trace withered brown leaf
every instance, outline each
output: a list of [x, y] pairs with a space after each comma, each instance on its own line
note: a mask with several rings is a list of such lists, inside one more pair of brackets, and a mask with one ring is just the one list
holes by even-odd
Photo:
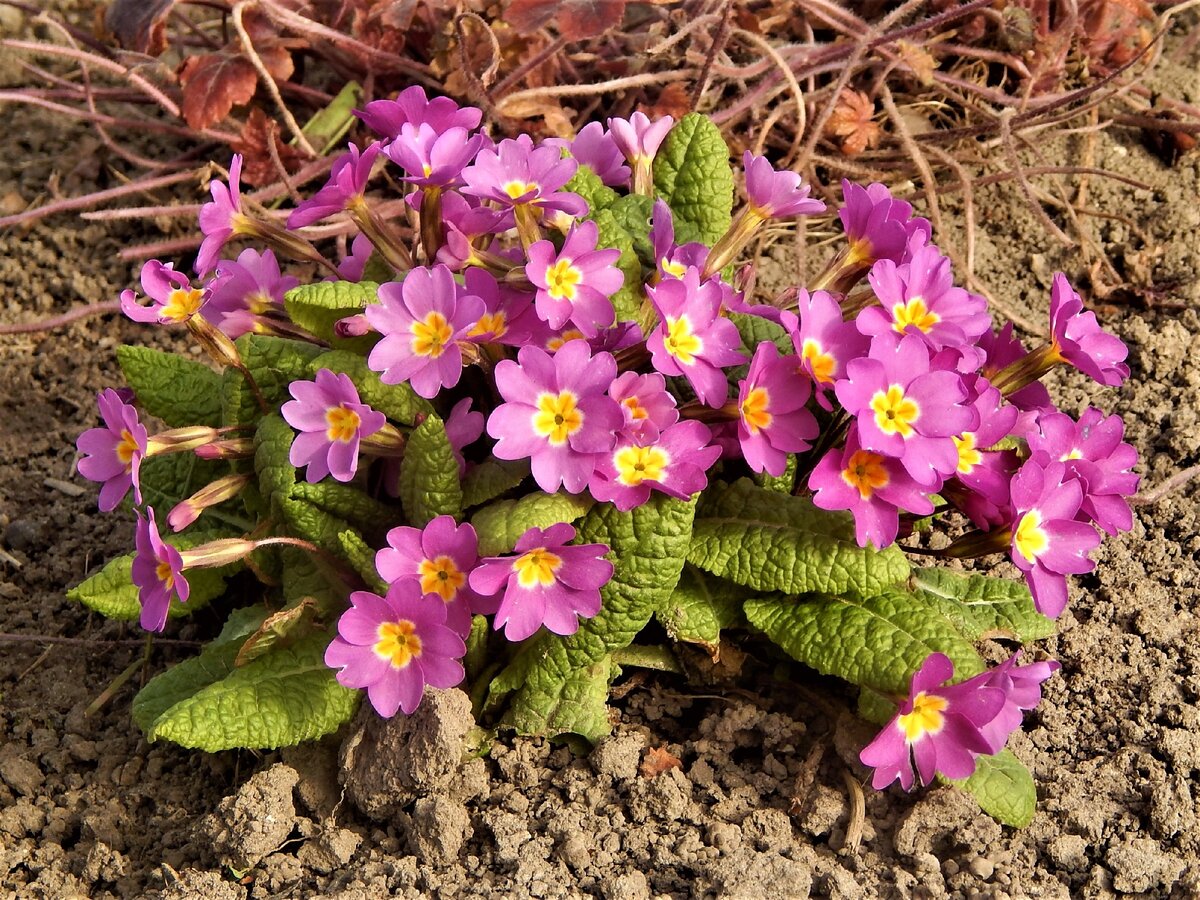
[[627, 0], [514, 0], [505, 11], [504, 19], [516, 32], [524, 34], [531, 33], [553, 22], [561, 36], [570, 41], [583, 40], [598, 36], [608, 30], [619, 26], [624, 16]]
[[682, 769], [683, 765], [682, 760], [673, 755], [664, 747], [651, 747], [647, 751], [639, 768], [641, 776], [648, 779], [654, 778], [671, 769]]
[[253, 98], [257, 87], [258, 75], [251, 62], [239, 53], [222, 51], [188, 57], [179, 70], [180, 82], [183, 88], [183, 115], [190, 128], [201, 130], [222, 121], [235, 106], [245, 104]]
[[866, 149], [877, 145], [882, 135], [881, 127], [873, 120], [874, 110], [874, 101], [864, 93], [851, 89], [846, 89], [840, 95], [834, 110], [827, 123], [826, 130], [831, 135], [842, 138], [841, 149], [845, 155], [852, 156], [861, 153]]
[[288, 174], [297, 171], [306, 158], [306, 155], [280, 138], [280, 125], [259, 107], [253, 106], [236, 142], [229, 144], [232, 151], [243, 155], [242, 180], [251, 186], [260, 187], [278, 182], [280, 174], [271, 155], [270, 146], [274, 144], [281, 163]]
[[160, 55], [168, 45], [165, 32], [165, 20], [177, 0], [112, 0], [105, 13], [105, 26], [113, 35], [122, 48], [154, 56]]

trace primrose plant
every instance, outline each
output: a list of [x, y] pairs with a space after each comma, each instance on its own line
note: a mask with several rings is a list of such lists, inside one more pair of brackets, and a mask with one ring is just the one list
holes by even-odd
[[[122, 306], [138, 322], [187, 329], [214, 365], [138, 346], [117, 350], [129, 388], [99, 395], [103, 425], [80, 436], [80, 472], [101, 484], [100, 507], [110, 511], [129, 496], [137, 517], [136, 548], [72, 590], [85, 606], [156, 632], [205, 608], [226, 625], [201, 653], [152, 679], [134, 699], [133, 716], [149, 737], [209, 750], [287, 745], [334, 731], [352, 715], [362, 690], [380, 716], [414, 712], [428, 688], [464, 687], [474, 703], [482, 743], [499, 729], [597, 739], [609, 731], [608, 686], [629, 664], [680, 670], [677, 657], [751, 644], [856, 686], [860, 714], [883, 728], [861, 753], [876, 788], [958, 779], [1000, 820], [1021, 825], [1033, 814], [1033, 779], [1005, 746], [1058, 663], [1010, 658], [989, 669], [974, 645], [985, 637], [1021, 642], [1047, 637], [1067, 601], [1067, 576], [1087, 572], [1101, 534], [1130, 528], [1135, 457], [1118, 418], [1090, 408], [1077, 419], [1057, 410], [1039, 379], [1055, 365], [1072, 365], [1106, 386], [1126, 379], [1125, 346], [1102, 331], [1061, 274], [1050, 291], [1050, 342], [1027, 352], [1007, 324], [995, 332], [984, 299], [957, 286], [927, 223], [881, 185], [842, 184], [844, 241], [816, 279], [765, 303], [751, 293], [752, 269], [733, 265], [766, 223], [825, 211], [799, 177], [747, 152], [742, 161], [746, 200], [734, 216], [734, 172], [718, 129], [703, 116], [589, 123], [574, 141], [492, 140], [480, 131], [481, 113], [413, 88], [358, 113], [382, 138], [337, 160], [327, 184], [292, 210], [274, 214], [239, 193], [239, 158], [201, 213], [200, 280], [152, 260]], [[1007, 553], [1025, 581], [963, 573], [961, 564], [914, 567], [898, 540], [929, 556], [918, 534], [937, 526], [944, 559]], [[385, 167], [402, 197], [367, 191]]]

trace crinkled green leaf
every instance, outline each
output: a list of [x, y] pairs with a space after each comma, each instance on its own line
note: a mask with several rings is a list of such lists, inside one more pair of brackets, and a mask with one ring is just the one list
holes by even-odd
[[399, 495], [410, 525], [423, 527], [439, 515], [461, 516], [463, 502], [462, 486], [459, 480], [458, 467], [442, 420], [436, 415], [431, 414], [411, 432], [400, 467], [399, 484]]
[[613, 672], [607, 657], [614, 650], [628, 646], [654, 613], [667, 602], [682, 572], [695, 504], [656, 494], [645, 504], [623, 513], [610, 504], [596, 504], [578, 526], [578, 543], [601, 543], [610, 547], [609, 557], [616, 568], [612, 579], [601, 589], [602, 609], [596, 617], [582, 621], [576, 634], [564, 637], [543, 632], [526, 643], [512, 664], [493, 683], [488, 705], [494, 706], [506, 693], [513, 693], [504, 722], [523, 733], [579, 734], [589, 741], [598, 740], [612, 728], [606, 716], [599, 715], [598, 699]]
[[294, 606], [306, 598], [314, 599], [323, 613], [327, 616], [340, 612], [347, 602], [348, 590], [339, 577], [329, 567], [313, 554], [296, 547], [282, 547], [281, 588], [285, 604]]
[[434, 407], [426, 400], [418, 396], [407, 383], [387, 385], [380, 380], [379, 374], [368, 368], [366, 360], [363, 356], [346, 350], [334, 350], [322, 354], [311, 362], [310, 377], [322, 368], [347, 375], [356, 386], [362, 402], [381, 412], [393, 421], [405, 425], [413, 425], [421, 415], [431, 414]]
[[[68, 597], [109, 618], [120, 620], [137, 620], [140, 615], [139, 589], [132, 583], [131, 574], [135, 553], [130, 553], [110, 561], [98, 572], [67, 592]], [[176, 618], [189, 615], [204, 607], [212, 600], [224, 592], [226, 579], [243, 567], [239, 561], [220, 568], [200, 568], [187, 570], [185, 574], [190, 586], [189, 601], [183, 605], [173, 600], [169, 609], [169, 617]], [[164, 541], [179, 550], [188, 550], [208, 541], [230, 537], [230, 532], [208, 530], [164, 535]]]
[[622, 286], [611, 299], [617, 321], [627, 321], [636, 320], [641, 307], [643, 279], [642, 265], [634, 248], [634, 239], [617, 221], [611, 210], [604, 209], [592, 216], [598, 228], [597, 247], [601, 249], [614, 248], [620, 250], [621, 254], [616, 264], [625, 277]]
[[580, 164], [571, 179], [564, 185], [563, 190], [574, 193], [582, 197], [588, 204], [590, 212], [593, 215], [601, 210], [605, 209], [618, 199], [618, 195], [614, 190], [606, 186], [590, 166], [584, 164]]
[[295, 642], [299, 638], [312, 631], [312, 623], [318, 613], [318, 604], [313, 598], [304, 598], [298, 603], [287, 606], [268, 615], [257, 630], [244, 641], [234, 662], [235, 668], [240, 667], [280, 646]]
[[296, 482], [296, 470], [289, 461], [290, 450], [295, 434], [290, 426], [277, 413], [264, 417], [260, 420], [254, 437], [255, 447], [254, 463], [260, 489], [265, 499], [272, 504], [283, 498], [289, 497]]
[[323, 510], [304, 500], [293, 497], [284, 497], [276, 499], [276, 508], [280, 513], [289, 531], [295, 536], [310, 541], [322, 549], [338, 558], [345, 558], [344, 544], [340, 534], [345, 531], [353, 531], [352, 527], [344, 520]]
[[371, 590], [382, 595], [387, 592], [387, 583], [379, 575], [375, 565], [376, 551], [366, 543], [358, 532], [348, 529], [337, 533], [342, 555], [360, 575]]
[[148, 413], [159, 418], [170, 427], [201, 425], [215, 427], [221, 424], [220, 390], [221, 376], [204, 364], [181, 356], [147, 347], [122, 345], [116, 348], [117, 358], [127, 382], [134, 391], [138, 401]]
[[[269, 409], [275, 409], [291, 397], [287, 387], [295, 380], [312, 380], [308, 363], [322, 352], [322, 348], [312, 343], [266, 335], [246, 334], [234, 341], [244, 364], [253, 377]], [[222, 420], [229, 425], [253, 425], [262, 414], [254, 393], [249, 386], [244, 375], [237, 369], [230, 367], [225, 370], [221, 387]]]
[[135, 722], [144, 732], [149, 731], [156, 720], [172, 707], [229, 674], [234, 669], [234, 662], [243, 644], [261, 625], [269, 612], [262, 604], [233, 610], [218, 637], [204, 647], [199, 655], [175, 665], [152, 678], [136, 695], [132, 704], [132, 715]]
[[908, 577], [910, 567], [902, 552], [895, 545], [879, 552], [872, 548], [860, 548], [848, 534], [844, 516], [816, 509], [808, 501], [759, 488], [748, 479], [742, 479], [727, 488], [711, 487], [697, 516], [687, 561], [703, 570], [758, 591], [778, 591], [788, 594], [819, 592], [839, 594], [851, 591], [863, 596], [876, 594]]
[[462, 482], [463, 498], [463, 508], [468, 509], [487, 502], [517, 486], [530, 475], [530, 468], [527, 460], [512, 461], [500, 460], [492, 458], [469, 468]]
[[148, 740], [169, 740], [186, 747], [213, 752], [236, 748], [268, 749], [292, 745], [330, 733], [350, 718], [357, 704], [359, 693], [338, 685], [333, 672], [323, 661], [330, 636], [316, 632], [291, 645], [276, 648], [177, 703], [160, 715], [147, 730]]
[[559, 523], [576, 521], [592, 508], [594, 501], [585, 494], [551, 493], [534, 492], [516, 500], [499, 501], [482, 508], [472, 516], [471, 523], [479, 538], [479, 552], [481, 556], [495, 556], [510, 552], [524, 532], [535, 527], [544, 529]]
[[966, 779], [950, 781], [971, 793], [979, 803], [982, 810], [1001, 823], [1019, 828], [1029, 825], [1036, 811], [1036, 788], [1031, 773], [1007, 748], [993, 756], [983, 755], [976, 758], [976, 772]]
[[767, 342], [774, 343], [782, 355], [787, 355], [795, 352], [791, 338], [781, 326], [761, 316], [731, 312], [727, 316], [736, 326], [743, 342], [743, 346], [747, 353], [752, 355], [760, 343]]
[[685, 566], [677, 586], [663, 606], [656, 611], [656, 618], [673, 640], [702, 645], [710, 654], [715, 652], [719, 644], [721, 631], [743, 620], [741, 608], [746, 596], [746, 589], [730, 582], [715, 578], [691, 566]]
[[366, 352], [376, 341], [367, 336], [347, 339], [335, 335], [334, 325], [342, 319], [362, 312], [369, 305], [378, 301], [378, 284], [373, 282], [319, 281], [301, 285], [287, 292], [284, 299], [285, 308], [292, 322], [335, 347]]
[[912, 574], [912, 585], [923, 593], [927, 600], [952, 621], [967, 638], [975, 640], [985, 637], [1009, 637], [1023, 642], [1045, 638], [1056, 632], [1054, 622], [1036, 610], [1031, 594], [1024, 581], [961, 573], [945, 568], [916, 568]]
[[788, 454], [784, 473], [779, 476], [772, 476], [765, 472], [755, 473], [752, 477], [755, 484], [764, 489], [772, 492], [790, 495], [795, 487], [795, 481], [798, 469], [798, 462], [795, 454]]
[[388, 529], [402, 523], [399, 509], [377, 500], [355, 487], [326, 479], [315, 484], [299, 481], [292, 487], [291, 496], [304, 500], [325, 511], [367, 530]]
[[[144, 505], [153, 507], [165, 522], [165, 516], [177, 504], [216, 479], [228, 474], [228, 465], [215, 461], [203, 460], [188, 452], [179, 452], [148, 457], [142, 461], [139, 481]], [[220, 516], [208, 510], [200, 521], [205, 524]], [[126, 499], [132, 504], [133, 496], [131, 492]]]
[[907, 695], [911, 676], [931, 653], [942, 652], [954, 663], [956, 681], [980, 673], [985, 666], [972, 645], [937, 611], [928, 607], [916, 594], [894, 588], [867, 599], [820, 595], [797, 597], [770, 596], [747, 601], [744, 610], [749, 621], [795, 659], [820, 672], [884, 694]]
[[632, 239], [633, 247], [640, 261], [649, 266], [657, 265], [653, 255], [653, 248], [649, 238], [650, 222], [653, 206], [653, 198], [638, 194], [629, 194], [621, 197], [607, 208], [617, 223]]
[[676, 123], [660, 148], [654, 160], [654, 183], [657, 194], [667, 202], [673, 212], [675, 239], [681, 244], [697, 240], [712, 246], [727, 230], [732, 221], [733, 181], [728, 149], [718, 128], [705, 115], [690, 113]]

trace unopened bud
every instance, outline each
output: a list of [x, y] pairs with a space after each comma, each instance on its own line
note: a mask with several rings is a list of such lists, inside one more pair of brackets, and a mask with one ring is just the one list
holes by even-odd
[[206, 426], [189, 426], [161, 432], [150, 437], [147, 443], [147, 456], [151, 456], [164, 453], [179, 452], [193, 449], [216, 440], [219, 435], [217, 429]]
[[190, 497], [182, 501], [171, 510], [167, 518], [168, 524], [177, 533], [195, 522], [204, 510], [233, 498], [252, 480], [252, 476], [245, 474], [237, 474], [219, 479], [202, 488]]
[[251, 553], [257, 545], [254, 541], [238, 538], [231, 538], [212, 541], [180, 552], [184, 569], [220, 567], [239, 561]]

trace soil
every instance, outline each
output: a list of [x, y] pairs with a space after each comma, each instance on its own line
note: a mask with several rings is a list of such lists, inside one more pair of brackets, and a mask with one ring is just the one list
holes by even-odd
[[[668, 674], [627, 680], [614, 735], [583, 756], [541, 740], [504, 740], [485, 758], [461, 763], [470, 711], [461, 692], [431, 693], [415, 716], [383, 722], [367, 712], [332, 739], [281, 752], [201, 754], [144, 741], [130, 721], [129, 703], [140, 681], [195, 651], [158, 641], [148, 653], [136, 626], [108, 622], [66, 601], [64, 590], [132, 542], [129, 522], [97, 512], [93, 488], [73, 473], [74, 438], [95, 423], [94, 393], [120, 381], [112, 350], [119, 341], [174, 341], [110, 315], [45, 334], [0, 339], [0, 633], [39, 637], [0, 645], [0, 895], [24, 898], [338, 898], [418, 897], [778, 898], [1200, 896], [1200, 621], [1200, 492], [1195, 481], [1137, 510], [1133, 532], [1104, 542], [1094, 574], [1076, 579], [1058, 634], [1035, 649], [1063, 663], [1012, 749], [1033, 770], [1039, 791], [1038, 815], [1024, 831], [1000, 827], [955, 789], [866, 791], [856, 751], [871, 735], [849, 715], [851, 697], [823, 680], [698, 685]], [[1129, 343], [1132, 378], [1119, 390], [1104, 390], [1076, 374], [1061, 375], [1052, 389], [1068, 412], [1093, 403], [1124, 416], [1149, 489], [1200, 460], [1200, 157], [1194, 152], [1169, 169], [1127, 133], [1111, 131], [1096, 140], [1096, 163], [1141, 180], [1147, 189], [1092, 178], [1087, 205], [1124, 218], [1091, 218], [1094, 237], [1132, 283], [1173, 286], [1155, 298], [1172, 306], [1101, 304], [1103, 323]], [[115, 254], [146, 231], [63, 218], [0, 234], [0, 323], [25, 321], [114, 297], [135, 275]], [[1043, 321], [1054, 270], [1088, 284], [1082, 254], [1053, 242], [1014, 186], [978, 190], [977, 273], [996, 298], [1028, 319]], [[97, 182], [109, 166], [85, 128], [9, 106], [0, 110], [0, 192], [33, 201], [54, 171], [69, 191]], [[1166, 67], [1178, 97], [1198, 101], [1194, 70]], [[653, 777], [641, 768], [661, 748], [681, 762]], [[199, 616], [171, 636], [185, 641], [214, 627]], [[1079, 158], [1081, 143], [1041, 148], [1064, 159]], [[862, 829], [851, 828], [852, 805], [865, 799]], [[108, 690], [132, 666], [133, 679]]]

